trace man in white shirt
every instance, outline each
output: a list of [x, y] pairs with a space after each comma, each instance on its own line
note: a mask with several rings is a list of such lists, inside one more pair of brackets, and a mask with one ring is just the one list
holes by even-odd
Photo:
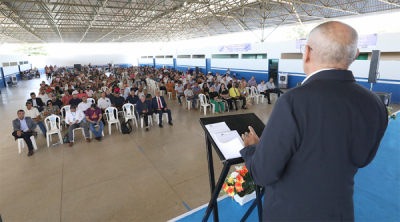
[[91, 102], [90, 104], [87, 100], [87, 97], [85, 96], [82, 97], [82, 102], [78, 104], [78, 110], [82, 111], [83, 113], [87, 112], [85, 111], [91, 107]]
[[188, 83], [187, 88], [184, 92], [184, 94], [187, 100], [188, 101], [192, 100], [192, 108], [195, 109], [196, 109], [195, 106], [195, 98], [194, 94], [192, 90], [192, 88], [190, 84], [189, 85]]
[[179, 105], [183, 105], [182, 104], [180, 97], [183, 96], [184, 96], [184, 86], [183, 86], [181, 81], [178, 81], [178, 85], [175, 87], [175, 91], [176, 91], [179, 103]]
[[228, 72], [226, 75], [226, 79], [225, 80], [226, 82], [230, 82], [232, 79], [229, 74]]
[[220, 86], [218, 81], [216, 82], [215, 82], [214, 86], [213, 86], [215, 90], [215, 93], [216, 91], [219, 95]]
[[[262, 94], [265, 97], [269, 98], [269, 93], [267, 91], [267, 85], [266, 87], [265, 82], [263, 79], [260, 84], [257, 87], [257, 89], [261, 95]], [[271, 104], [270, 101], [271, 100], [268, 100], [268, 104]]]
[[46, 132], [47, 132], [45, 127], [42, 121], [41, 122], [41, 117], [39, 112], [37, 108], [33, 107], [32, 101], [31, 103], [29, 100], [26, 104], [25, 115], [26, 117], [30, 117], [39, 127], [43, 133], [46, 138]]
[[69, 138], [69, 146], [72, 146], [74, 142], [74, 137], [73, 130], [77, 128], [83, 128], [85, 137], [87, 142], [89, 143], [91, 142], [89, 138], [89, 133], [88, 129], [87, 124], [82, 121], [83, 119], [87, 119], [86, 118], [82, 111], [78, 110], [77, 110], [75, 105], [71, 105], [70, 109], [66, 114], [65, 120], [66, 122], [69, 126], [68, 132]]
[[48, 96], [46, 93], [45, 89], [43, 87], [40, 91], [39, 95], [37, 97], [41, 99], [44, 104], [45, 105], [49, 97]]
[[144, 94], [143, 88], [144, 87], [140, 86], [138, 92], [137, 90], [135, 94], [139, 97], [139, 98], [143, 95], [147, 96]]
[[272, 93], [276, 93], [278, 94], [278, 98], [281, 96], [279, 95], [285, 93], [279, 89], [280, 88], [275, 87], [275, 85], [273, 81], [275, 79], [271, 78], [270, 78], [269, 82], [266, 83], [267, 91], [268, 95], [267, 93], [268, 100], [270, 103], [270, 98], [269, 94]]
[[[101, 97], [102, 98], [98, 99], [98, 106], [101, 110], [102, 112], [103, 117], [104, 115], [104, 113], [107, 108], [113, 106], [111, 105], [111, 101], [110, 99], [106, 97], [106, 93], [104, 92], [101, 93]], [[104, 120], [102, 118], [103, 124], [105, 124]]]
[[92, 98], [93, 93], [94, 95], [93, 89], [92, 91], [88, 85], [86, 92], [89, 98]]

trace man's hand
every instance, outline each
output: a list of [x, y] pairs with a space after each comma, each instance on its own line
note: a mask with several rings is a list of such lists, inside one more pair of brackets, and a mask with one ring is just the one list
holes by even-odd
[[37, 123], [39, 122], [39, 118], [32, 118], [36, 124]]
[[68, 125], [72, 125], [74, 123], [70, 122], [69, 121]]
[[19, 129], [17, 132], [17, 136], [20, 137], [21, 137], [22, 133]]
[[159, 108], [157, 108], [157, 110], [162, 110]]
[[249, 133], [242, 134], [242, 138], [244, 142], [244, 147], [246, 147], [250, 145], [257, 145], [259, 141], [259, 138], [252, 127], [250, 126], [248, 127], [250, 131]]
[[164, 111], [167, 111], [167, 108], [164, 108]]
[[99, 125], [100, 121], [100, 117], [97, 122], [97, 125]]

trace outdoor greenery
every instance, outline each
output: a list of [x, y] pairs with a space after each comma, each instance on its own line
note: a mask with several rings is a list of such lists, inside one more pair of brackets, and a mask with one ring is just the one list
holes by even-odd
[[18, 52], [26, 56], [37, 56], [42, 55], [47, 56], [48, 54], [45, 49], [44, 46], [28, 45], [21, 45], [21, 47], [15, 51]]

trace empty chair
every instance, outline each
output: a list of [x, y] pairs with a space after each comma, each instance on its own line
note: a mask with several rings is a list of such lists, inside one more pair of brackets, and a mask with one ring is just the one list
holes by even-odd
[[112, 124], [116, 124], [117, 129], [119, 129], [121, 133], [121, 126], [118, 117], [118, 110], [114, 107], [110, 107], [105, 110], [105, 113], [107, 120], [109, 128], [109, 134], [111, 134], [111, 126]]
[[263, 95], [259, 93], [257, 88], [253, 86], [250, 89], [250, 95], [252, 95], [252, 96], [256, 101], [257, 105], [259, 103], [259, 99], [260, 97], [263, 104], [264, 100], [264, 95]]
[[95, 102], [96, 101], [92, 98], [87, 98], [87, 102], [90, 104], [94, 104]]
[[46, 139], [47, 137], [47, 145], [49, 148], [49, 142], [52, 142], [52, 138], [51, 135], [54, 134], [58, 134], [59, 139], [61, 144], [63, 144], [63, 142], [61, 134], [61, 127], [60, 123], [61, 123], [60, 117], [55, 115], [50, 115], [52, 116], [49, 116], [44, 120], [46, 128], [47, 128]]
[[[66, 105], [64, 106], [60, 109], [61, 117], [61, 124], [64, 124], [65, 128], [66, 126], [65, 117], [67, 112], [70, 110], [70, 105]], [[59, 129], [62, 131], [62, 128]]]
[[123, 105], [123, 109], [125, 122], [128, 122], [130, 119], [138, 128], [137, 118], [135, 112], [135, 105], [130, 103], [128, 103]]

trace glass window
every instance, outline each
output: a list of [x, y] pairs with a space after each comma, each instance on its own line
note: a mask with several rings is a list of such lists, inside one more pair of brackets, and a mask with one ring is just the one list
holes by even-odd
[[189, 55], [178, 55], [177, 58], [186, 58], [190, 59], [192, 57]]
[[239, 54], [212, 54], [212, 58], [215, 59], [237, 59], [239, 58]]
[[205, 55], [192, 55], [192, 59], [204, 59], [205, 57]]
[[267, 54], [242, 54], [242, 59], [267, 59]]

